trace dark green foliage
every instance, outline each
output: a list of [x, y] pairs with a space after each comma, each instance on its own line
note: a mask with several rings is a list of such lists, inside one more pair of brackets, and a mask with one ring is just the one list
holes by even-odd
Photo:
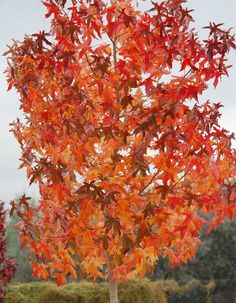
[[175, 281], [173, 281], [169, 282], [166, 286], [166, 290], [168, 298], [168, 303], [190, 303], [188, 302], [195, 303], [206, 303], [207, 301], [208, 294], [207, 292], [207, 288], [200, 283], [199, 281], [193, 280], [187, 284], [183, 286], [181, 286], [177, 285]]
[[220, 302], [229, 303], [235, 303], [236, 301], [236, 279], [234, 280], [219, 280], [214, 282], [214, 285], [212, 289], [211, 295], [212, 299], [211, 303], [222, 303]]
[[236, 217], [232, 222], [228, 222], [225, 224], [218, 227], [216, 231], [209, 235], [204, 237], [203, 247], [202, 245], [199, 249], [199, 252], [194, 260], [188, 264], [187, 268], [188, 272], [192, 274], [196, 279], [205, 280], [211, 279], [218, 280], [226, 279], [230, 280], [235, 279], [236, 263]]

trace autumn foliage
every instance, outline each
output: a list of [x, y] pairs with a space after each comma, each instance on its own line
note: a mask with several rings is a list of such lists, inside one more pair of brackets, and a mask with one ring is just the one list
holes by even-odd
[[5, 213], [4, 206], [3, 202], [0, 201], [0, 302], [3, 302], [3, 300], [5, 296], [6, 287], [8, 283], [9, 283], [15, 272], [17, 268], [16, 263], [12, 260], [7, 259], [6, 254], [6, 250], [5, 231], [6, 231], [5, 226]]
[[32, 263], [34, 275], [46, 279], [50, 276], [56, 278], [59, 285], [66, 282], [69, 275], [77, 280], [77, 268], [82, 277], [108, 279], [118, 281], [141, 277], [152, 270], [160, 256], [168, 257], [172, 265], [185, 263], [193, 257], [200, 243], [199, 237], [203, 225], [209, 225], [209, 231], [215, 228], [227, 215], [231, 220], [236, 210], [235, 190], [236, 152], [231, 146], [233, 135], [219, 126], [221, 104], [203, 100], [201, 96], [211, 82], [216, 86], [221, 78], [227, 74], [228, 67], [226, 57], [230, 49], [235, 47], [234, 37], [219, 24], [210, 23], [205, 29], [210, 33], [205, 41], [201, 41], [191, 27], [192, 17], [183, 0], [154, 1], [152, 9], [143, 14], [130, 0], [112, 1], [108, 4], [103, 0], [71, 1], [45, 0], [46, 17], [52, 19], [50, 33], [43, 31], [26, 37], [22, 42], [13, 42], [7, 53], [9, 65], [7, 72], [9, 88], [15, 87], [20, 97], [20, 108], [24, 114], [24, 119], [18, 119], [12, 123], [12, 130], [21, 147], [21, 166], [26, 169], [29, 182], [39, 184], [40, 200], [37, 209], [31, 207], [27, 197], [23, 196], [12, 205], [22, 220], [18, 225], [23, 246], [27, 244], [33, 254]]

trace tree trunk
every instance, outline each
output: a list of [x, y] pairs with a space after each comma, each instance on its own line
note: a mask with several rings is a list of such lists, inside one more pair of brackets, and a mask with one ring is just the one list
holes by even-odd
[[118, 303], [118, 296], [117, 283], [116, 283], [109, 279], [109, 285], [110, 299], [110, 303]]
[[112, 268], [111, 270], [110, 265], [108, 261], [108, 279], [109, 287], [110, 299], [110, 303], [119, 303], [118, 300], [118, 293], [117, 284], [118, 283], [114, 282], [112, 274]]

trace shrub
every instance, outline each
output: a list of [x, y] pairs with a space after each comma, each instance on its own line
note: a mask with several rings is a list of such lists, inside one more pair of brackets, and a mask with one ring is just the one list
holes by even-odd
[[[236, 291], [236, 280], [228, 280], [212, 281], [205, 285], [196, 280], [193, 280], [183, 285], [179, 285], [176, 281], [172, 280], [150, 281], [145, 279], [141, 281], [137, 280], [119, 284], [119, 302], [122, 303], [205, 303], [233, 303]], [[53, 282], [33, 282], [35, 283], [15, 284], [9, 285], [7, 295], [4, 303], [78, 303], [109, 303], [109, 292], [107, 283], [94, 284], [89, 282], [73, 283], [58, 288]]]
[[193, 280], [186, 284], [187, 285], [180, 286], [174, 281], [170, 281], [166, 283], [165, 287], [168, 299], [168, 303], [190, 303], [188, 302], [195, 303], [206, 303], [208, 299], [208, 295], [206, 287], [203, 286], [200, 282], [196, 280]]
[[217, 280], [215, 283], [214, 288], [212, 292], [212, 299], [211, 303], [222, 303], [220, 302], [228, 303], [232, 303], [236, 302], [235, 300], [236, 296], [236, 280]]
[[[72, 283], [58, 288], [55, 284], [48, 282], [37, 282], [33, 283], [11, 285], [9, 286], [7, 295], [4, 303], [55, 303], [53, 302], [62, 303], [109, 303], [109, 296], [108, 285], [105, 283], [97, 284], [82, 282], [84, 283]], [[134, 281], [127, 283], [123, 283], [119, 285], [119, 297], [120, 303], [167, 303], [163, 285], [163, 282], [150, 282], [146, 279], [141, 281]]]

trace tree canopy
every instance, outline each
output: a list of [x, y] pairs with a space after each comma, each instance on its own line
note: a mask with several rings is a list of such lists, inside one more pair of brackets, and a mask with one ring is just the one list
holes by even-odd
[[30, 207], [27, 196], [23, 196], [11, 205], [22, 219], [18, 225], [23, 247], [26, 243], [35, 256], [32, 260], [33, 274], [44, 279], [50, 275], [58, 280], [59, 285], [65, 282], [69, 274], [77, 279], [77, 267], [83, 277], [102, 278], [115, 282], [145, 275], [152, 270], [160, 256], [168, 257], [172, 265], [185, 263], [194, 256], [200, 241], [199, 236], [203, 225], [208, 225], [209, 231], [215, 228], [227, 215], [231, 220], [236, 208], [235, 198], [236, 152], [231, 146], [233, 135], [219, 126], [220, 104], [199, 99], [212, 80], [216, 87], [220, 78], [227, 75], [228, 66], [226, 59], [229, 50], [235, 47], [234, 38], [230, 31], [222, 28], [222, 24], [211, 23], [206, 28], [210, 34], [204, 42], [199, 39], [195, 30], [191, 28], [192, 17], [183, 0], [154, 1], [151, 11], [142, 13], [128, 0], [106, 2], [101, 0], [87, 1], [48, 0], [43, 2], [47, 10], [46, 17], [52, 19], [50, 33], [43, 31], [26, 37], [22, 42], [14, 41], [7, 53], [9, 65], [7, 72], [9, 88], [15, 87], [20, 97], [20, 107], [24, 114], [24, 119], [18, 119], [12, 123], [12, 130], [22, 149], [21, 166], [26, 169], [29, 182], [39, 184], [40, 200], [37, 208]]

